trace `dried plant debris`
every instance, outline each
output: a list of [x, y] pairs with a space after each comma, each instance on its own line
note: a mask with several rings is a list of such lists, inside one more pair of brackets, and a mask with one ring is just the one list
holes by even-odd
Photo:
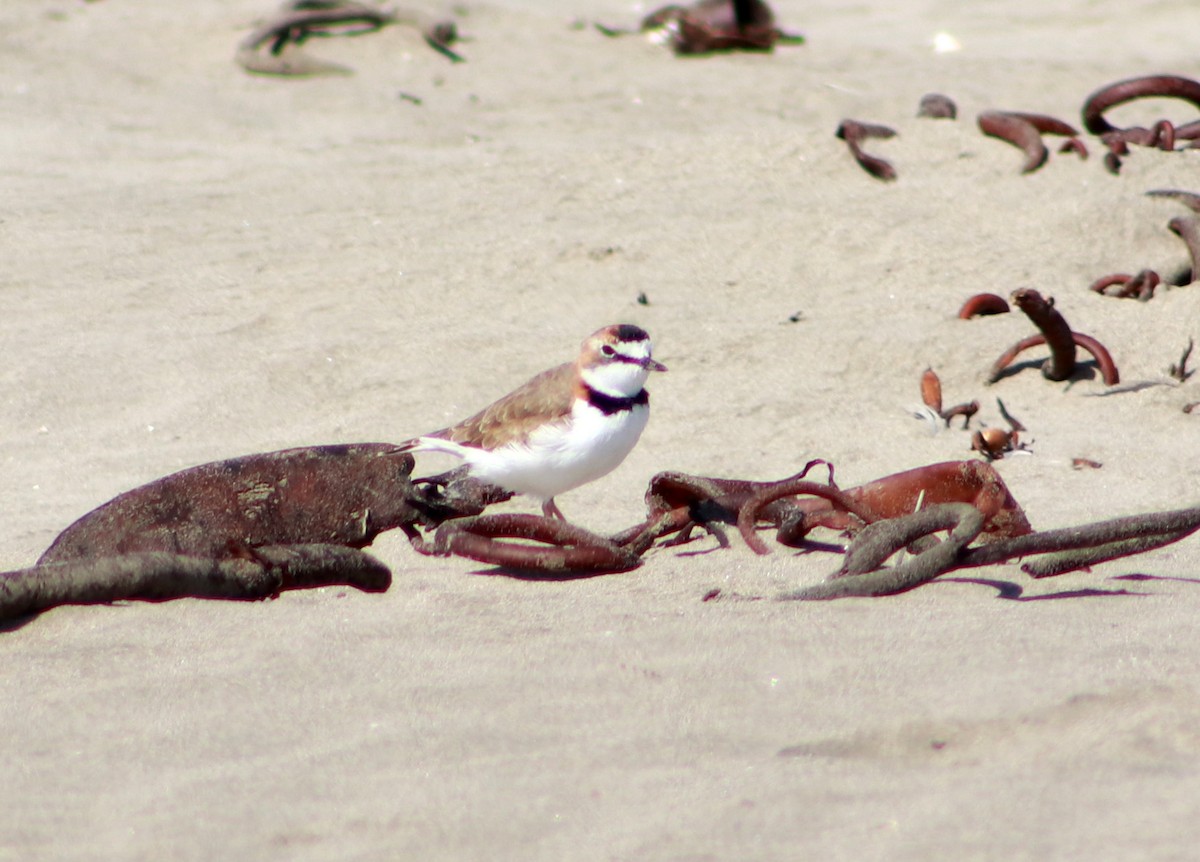
[[388, 9], [351, 0], [292, 0], [281, 7], [273, 18], [256, 29], [239, 44], [235, 59], [246, 71], [275, 76], [308, 76], [352, 73], [348, 67], [314, 58], [302, 49], [308, 39], [363, 35], [376, 32], [389, 25], [410, 25], [419, 28], [427, 44], [454, 62], [464, 59], [449, 46], [458, 39], [456, 27], [452, 20], [438, 20], [415, 10]]
[[977, 122], [980, 130], [986, 135], [1006, 141], [1024, 151], [1025, 159], [1021, 173], [1030, 173], [1039, 169], [1048, 159], [1048, 151], [1042, 139], [1043, 134], [1063, 135], [1074, 142], [1070, 148], [1086, 156], [1086, 147], [1077, 139], [1078, 131], [1067, 123], [1047, 115], [1009, 111], [986, 111], [978, 115]]
[[1007, 369], [1022, 351], [1041, 345], [1048, 346], [1052, 355], [1041, 365], [1043, 376], [1052, 381], [1063, 381], [1071, 378], [1076, 370], [1076, 347], [1081, 347], [1090, 353], [1096, 361], [1105, 384], [1114, 387], [1120, 380], [1118, 370], [1106, 348], [1091, 336], [1073, 331], [1055, 306], [1053, 298], [1044, 298], [1035, 290], [1024, 288], [1014, 292], [1012, 296], [1013, 303], [1030, 318], [1040, 333], [1019, 341], [997, 359], [990, 372], [987, 382], [994, 383], [1007, 375]]
[[1194, 347], [1194, 340], [1189, 337], [1188, 343], [1184, 349], [1178, 363], [1173, 363], [1169, 366], [1168, 373], [1172, 378], [1182, 383], [1188, 380], [1194, 372], [1194, 370], [1189, 370], [1187, 366], [1190, 357]]
[[835, 132], [836, 137], [845, 141], [856, 162], [871, 176], [884, 181], [893, 181], [898, 177], [895, 168], [887, 161], [881, 158], [867, 153], [863, 148], [863, 141], [869, 138], [887, 139], [893, 137], [897, 134], [895, 130], [887, 126], [862, 122], [846, 118], [840, 123]]
[[734, 50], [753, 51], [771, 51], [778, 44], [801, 44], [805, 41], [803, 35], [785, 31], [776, 26], [774, 11], [762, 0], [700, 0], [688, 6], [668, 5], [649, 13], [636, 31], [595, 24], [598, 30], [608, 36], [626, 35], [632, 32], [661, 33], [676, 54], [693, 56]]
[[929, 93], [921, 97], [918, 107], [917, 116], [921, 118], [940, 119], [948, 119], [953, 120], [957, 118], [957, 107], [954, 101], [949, 97], [939, 93]]
[[1200, 120], [1192, 120], [1179, 124], [1167, 119], [1159, 120], [1149, 128], [1139, 127], [1117, 128], [1104, 116], [1107, 111], [1119, 105], [1146, 98], [1165, 98], [1182, 100], [1200, 109], [1200, 82], [1188, 78], [1171, 75], [1151, 75], [1121, 81], [1104, 86], [1087, 97], [1081, 111], [1085, 129], [1101, 138], [1107, 149], [1104, 164], [1111, 173], [1119, 174], [1123, 157], [1128, 155], [1130, 146], [1150, 147], [1168, 151], [1174, 151], [1178, 140], [1190, 141], [1189, 146], [1195, 147], [1200, 140]]

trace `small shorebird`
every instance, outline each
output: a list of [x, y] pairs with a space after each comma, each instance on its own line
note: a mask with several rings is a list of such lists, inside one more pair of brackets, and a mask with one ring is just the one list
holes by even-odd
[[553, 497], [602, 477], [617, 467], [635, 446], [648, 420], [649, 397], [644, 385], [651, 371], [667, 371], [666, 367], [652, 358], [652, 347], [648, 334], [636, 325], [620, 324], [599, 329], [583, 342], [578, 359], [543, 372], [473, 416], [453, 426], [411, 440], [399, 446], [399, 451], [438, 451], [457, 456], [468, 465], [473, 476], [511, 491], [540, 499], [545, 516], [565, 520]]

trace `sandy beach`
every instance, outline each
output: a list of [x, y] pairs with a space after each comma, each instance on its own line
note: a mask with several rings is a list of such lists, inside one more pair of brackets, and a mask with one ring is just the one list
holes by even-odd
[[[297, 80], [250, 75], [233, 62], [237, 43], [275, 10], [269, 0], [167, 4], [138, 0], [8, 0], [0, 11], [0, 155], [6, 192], [1, 221], [0, 571], [30, 566], [66, 525], [119, 493], [194, 464], [299, 445], [404, 440], [463, 418], [544, 368], [571, 359], [588, 332], [617, 321], [645, 327], [669, 373], [652, 379], [653, 415], [638, 447], [616, 472], [557, 500], [568, 519], [605, 534], [642, 520], [647, 481], [659, 471], [776, 480], [824, 457], [845, 487], [920, 465], [972, 457], [969, 433], [914, 419], [922, 370], [936, 369], [949, 402], [980, 400], [976, 424], [1002, 425], [997, 398], [1025, 425], [1029, 451], [994, 464], [1037, 530], [1200, 503], [1200, 388], [1166, 373], [1200, 329], [1200, 285], [1160, 288], [1147, 303], [1099, 296], [1087, 286], [1105, 273], [1185, 269], [1185, 247], [1165, 226], [1185, 209], [1148, 189], [1200, 190], [1200, 151], [1135, 149], [1113, 176], [1094, 137], [1089, 159], [1054, 152], [1042, 170], [1022, 176], [1020, 151], [980, 133], [974, 118], [989, 108], [1047, 113], [1079, 126], [1082, 102], [1104, 83], [1158, 72], [1200, 78], [1200, 8], [1188, 1], [1051, 0], [1036, 4], [775, 2], [778, 23], [808, 40], [770, 53], [683, 58], [638, 35], [608, 39], [591, 24], [633, 27], [648, 8], [614, 0], [500, 0], [424, 10], [457, 21], [463, 64], [430, 50], [411, 26], [308, 45], [354, 73]], [[15, 860], [1079, 860], [1189, 860], [1200, 838], [1200, 539], [1056, 578], [1033, 580], [1012, 565], [973, 570], [894, 597], [820, 603], [702, 602], [709, 590], [765, 596], [820, 581], [840, 564], [836, 553], [718, 548], [713, 538], [651, 552], [636, 571], [562, 582], [513, 578], [467, 560], [422, 558], [393, 532], [370, 549], [395, 573], [387, 593], [327, 587], [254, 603], [189, 600], [61, 608], [0, 628], [0, 861]], [[1074, 328], [1105, 342], [1123, 381], [1108, 388], [1088, 363], [1071, 382], [1051, 383], [1032, 368], [985, 386], [990, 363], [1034, 328], [1022, 314], [957, 320], [967, 296], [1027, 287], [1051, 296]], [[895, 183], [868, 177], [833, 133], [843, 118], [890, 125], [899, 135], [866, 145], [897, 168]], [[1122, 124], [1196, 118], [1186, 102], [1155, 100], [1113, 109]], [[936, 90], [958, 102], [957, 121], [916, 118], [919, 97]]]

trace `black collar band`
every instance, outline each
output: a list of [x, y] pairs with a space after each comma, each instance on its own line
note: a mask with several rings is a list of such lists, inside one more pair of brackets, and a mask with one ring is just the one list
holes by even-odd
[[643, 405], [648, 405], [649, 397], [647, 390], [643, 389], [635, 396], [627, 397], [611, 396], [585, 385], [587, 402], [607, 416], [623, 411], [629, 410], [636, 406]]

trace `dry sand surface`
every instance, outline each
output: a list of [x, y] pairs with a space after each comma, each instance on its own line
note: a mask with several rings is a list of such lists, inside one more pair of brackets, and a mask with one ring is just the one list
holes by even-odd
[[[1183, 208], [1143, 194], [1154, 187], [1200, 191], [1200, 152], [1136, 151], [1115, 177], [1093, 158], [1053, 155], [1042, 171], [1022, 177], [1018, 151], [978, 133], [975, 114], [990, 107], [1049, 113], [1077, 123], [1082, 100], [1103, 83], [1158, 71], [1200, 77], [1200, 10], [1192, 0], [850, 3], [778, 1], [778, 19], [810, 40], [771, 54], [682, 59], [639, 37], [612, 40], [577, 22], [636, 23], [642, 10], [619, 0], [497, 0], [456, 9], [467, 63], [452, 65], [407, 28], [314, 44], [313, 53], [354, 67], [354, 75], [295, 81], [250, 76], [231, 62], [236, 44], [272, 8], [270, 0], [6, 0], [0, 8], [0, 143], [5, 189], [1, 223], [0, 570], [30, 565], [66, 524], [120, 492], [192, 464], [304, 444], [401, 440], [466, 415], [543, 368], [570, 358], [585, 334], [612, 321], [644, 325], [671, 373], [653, 379], [653, 419], [638, 448], [617, 472], [558, 500], [572, 521], [605, 532], [640, 521], [645, 483], [660, 469], [761, 479], [785, 477], [813, 456], [833, 461], [845, 486], [918, 465], [970, 456], [963, 431], [932, 433], [909, 414], [924, 367], [940, 372], [949, 401], [981, 399], [983, 421], [1000, 424], [996, 395], [1027, 425], [1033, 453], [996, 464], [1037, 529], [1200, 503], [1200, 412], [1200, 375], [1178, 385], [1165, 372], [1200, 326], [1200, 287], [1162, 290], [1146, 304], [1096, 296], [1086, 285], [1109, 271], [1179, 271], [1187, 256], [1164, 225]], [[975, 571], [892, 598], [812, 604], [701, 602], [710, 588], [763, 595], [821, 580], [839, 561], [832, 553], [752, 555], [739, 541], [656, 551], [633, 573], [564, 582], [514, 580], [463, 560], [421, 558], [389, 533], [373, 549], [396, 573], [386, 594], [322, 588], [263, 603], [180, 602], [60, 608], [0, 631], [0, 860], [116, 859], [443, 860], [1161, 860], [1194, 858], [1200, 837], [1200, 539], [1042, 582], [1010, 566]], [[1025, 286], [1053, 295], [1072, 325], [1105, 341], [1133, 390], [1112, 395], [1090, 370], [1066, 385], [1026, 370], [988, 389], [981, 378], [1003, 348], [1034, 330], [1022, 315], [955, 320], [967, 295]], [[900, 136], [872, 144], [900, 173], [891, 185], [867, 177], [832, 133], [845, 116], [892, 125]], [[1193, 117], [1187, 104], [1155, 102], [1113, 112], [1123, 123]], [[958, 122], [915, 119], [918, 97], [935, 90], [959, 102]], [[936, 33], [952, 34], [962, 50], [935, 53]], [[1071, 470], [1076, 456], [1102, 462], [1100, 470]]]

